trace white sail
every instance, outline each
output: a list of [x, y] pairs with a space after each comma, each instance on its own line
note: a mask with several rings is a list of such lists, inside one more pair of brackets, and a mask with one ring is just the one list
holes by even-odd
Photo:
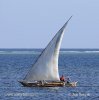
[[59, 78], [58, 65], [58, 60], [60, 47], [64, 32], [64, 30], [68, 22], [71, 18], [71, 16], [69, 19], [64, 25], [56, 34], [54, 37], [43, 51], [37, 60], [34, 64], [32, 68], [28, 73], [25, 78], [24, 81], [29, 82], [31, 82], [35, 80], [39, 81], [40, 80], [52, 80], [56, 81], [61, 79]]

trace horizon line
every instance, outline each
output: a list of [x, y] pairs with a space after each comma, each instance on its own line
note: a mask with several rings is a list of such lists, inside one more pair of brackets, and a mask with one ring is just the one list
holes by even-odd
[[[43, 48], [0, 48], [1, 49], [45, 49]], [[99, 49], [99, 48], [60, 48], [63, 49]]]

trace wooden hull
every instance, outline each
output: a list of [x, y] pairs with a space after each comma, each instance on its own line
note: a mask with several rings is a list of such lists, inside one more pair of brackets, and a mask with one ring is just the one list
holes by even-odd
[[50, 82], [43, 82], [39, 81], [39, 82], [28, 83], [20, 81], [19, 81], [23, 86], [28, 87], [65, 87], [63, 86], [70, 87], [75, 87], [77, 83], [78, 82], [73, 82], [69, 83], [58, 81], [60, 82], [52, 82], [54, 81]]

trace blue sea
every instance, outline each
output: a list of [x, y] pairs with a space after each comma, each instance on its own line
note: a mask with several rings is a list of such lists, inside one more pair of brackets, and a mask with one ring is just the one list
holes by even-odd
[[77, 87], [23, 87], [18, 81], [18, 80], [22, 80], [30, 69], [40, 54], [42, 50], [43, 49], [0, 49], [0, 100], [43, 100], [47, 99], [48, 100], [99, 100], [99, 49], [61, 49], [59, 59], [59, 73], [61, 77], [62, 73], [65, 77], [69, 77], [71, 81], [78, 81]]

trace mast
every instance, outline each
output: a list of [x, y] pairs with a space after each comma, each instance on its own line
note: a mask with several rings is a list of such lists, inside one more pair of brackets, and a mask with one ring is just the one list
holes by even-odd
[[46, 47], [42, 52], [34, 64], [30, 71], [29, 71], [24, 79], [26, 82], [31, 82], [35, 80], [39, 81], [42, 80], [52, 80], [57, 81], [55, 80], [60, 80], [59, 76], [58, 67], [58, 63], [59, 53], [60, 47], [64, 33], [65, 28], [67, 25], [72, 16], [69, 18], [69, 19], [63, 26], [56, 34]]

